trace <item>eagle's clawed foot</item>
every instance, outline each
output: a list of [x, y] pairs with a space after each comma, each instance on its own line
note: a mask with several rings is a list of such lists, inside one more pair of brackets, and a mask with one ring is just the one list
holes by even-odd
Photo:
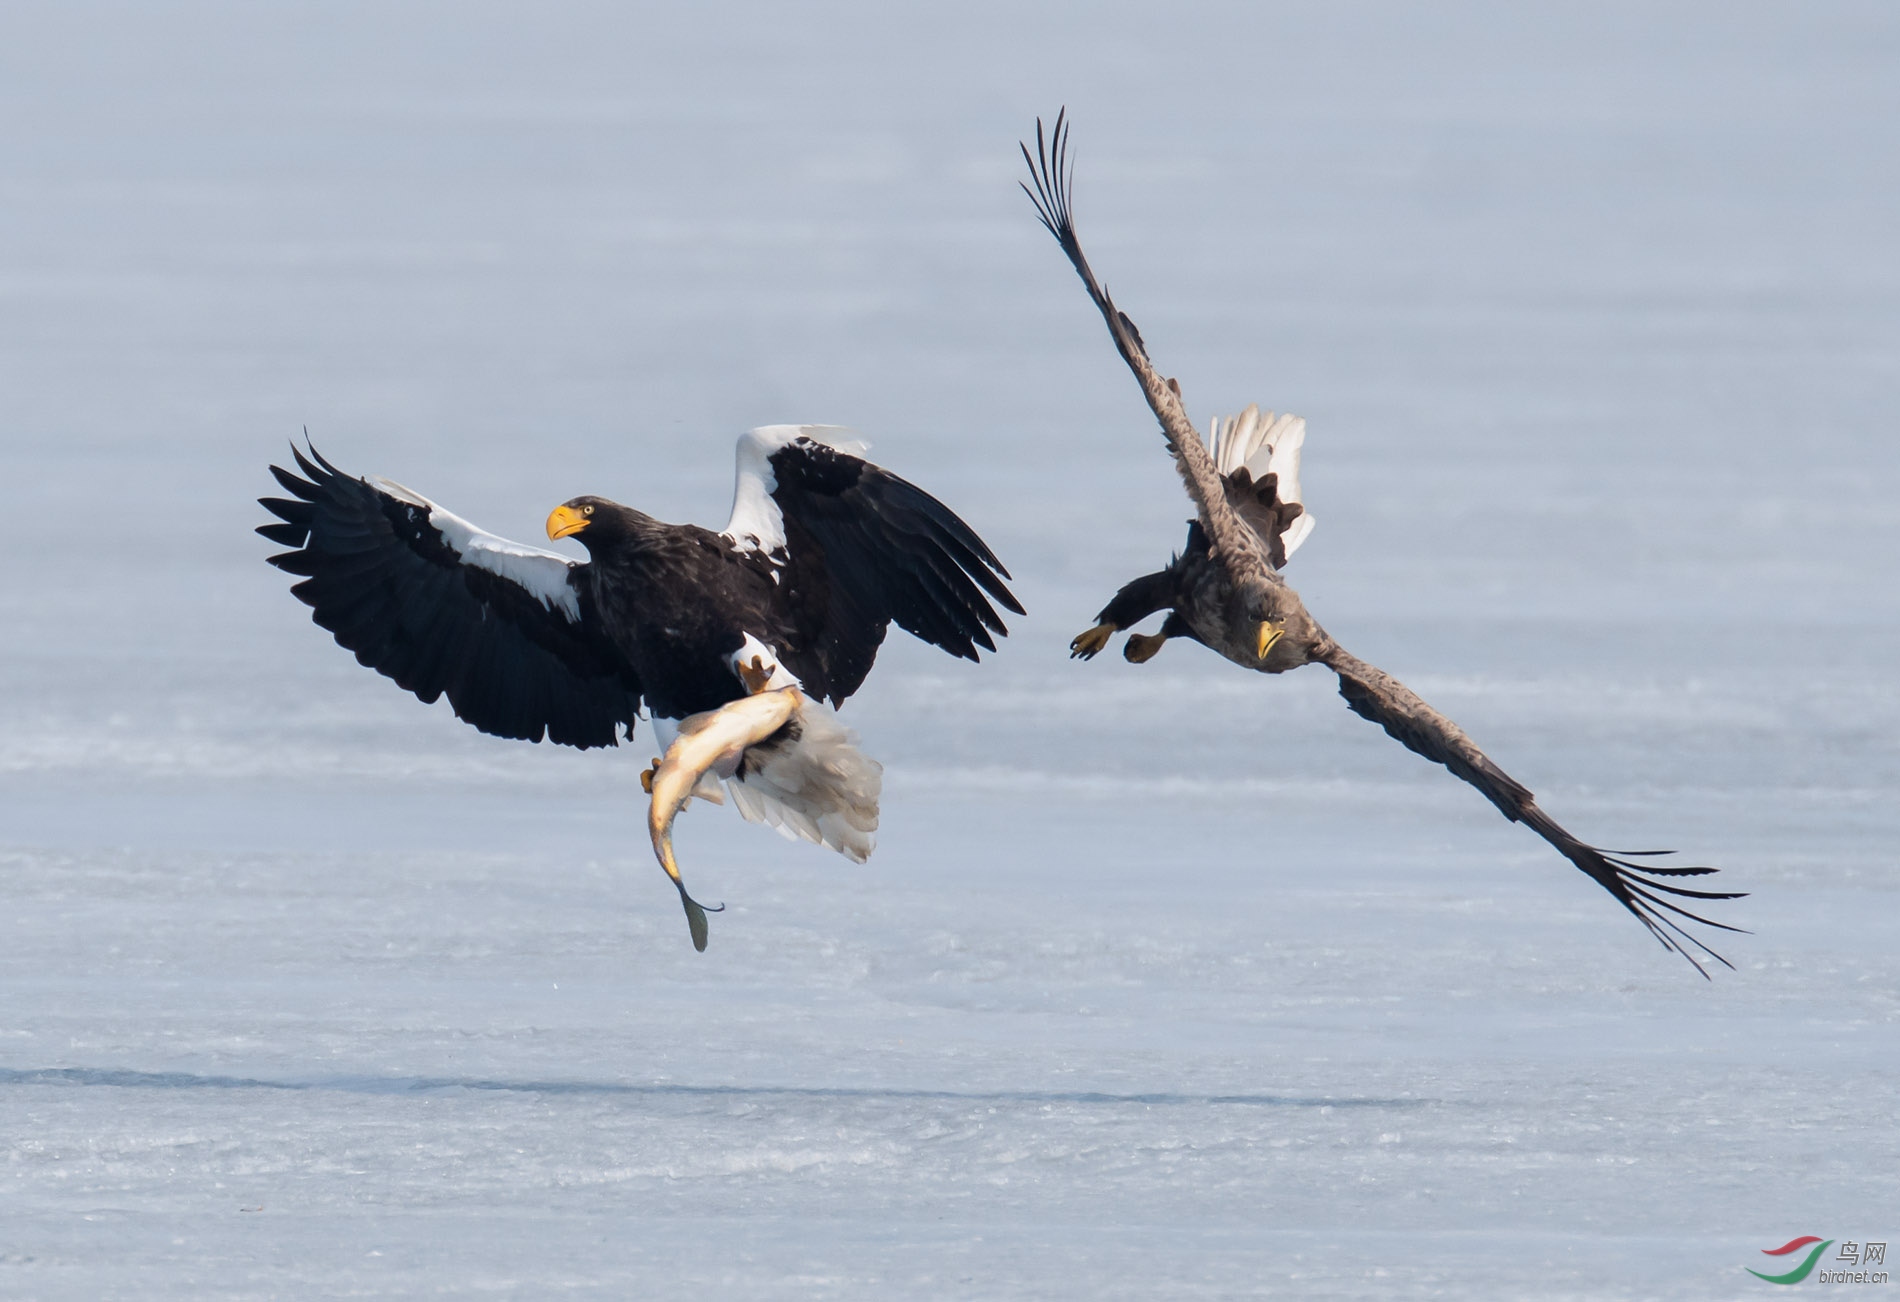
[[1070, 649], [1072, 658], [1091, 659], [1107, 646], [1112, 635], [1116, 630], [1115, 624], [1101, 623], [1080, 634], [1071, 641]]
[[754, 655], [749, 663], [742, 663], [737, 666], [737, 671], [749, 695], [755, 695], [766, 689], [776, 670], [776, 666], [765, 666], [761, 656]]
[[1129, 663], [1138, 664], [1145, 663], [1157, 654], [1168, 639], [1165, 635], [1130, 634], [1124, 646], [1124, 657]]
[[652, 766], [644, 770], [640, 775], [640, 780], [643, 791], [648, 795], [652, 794], [655, 775], [662, 762], [661, 757], [655, 757], [652, 762]]

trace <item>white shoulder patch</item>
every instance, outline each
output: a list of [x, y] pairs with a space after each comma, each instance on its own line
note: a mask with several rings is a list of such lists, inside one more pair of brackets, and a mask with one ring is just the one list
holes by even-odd
[[[1282, 502], [1305, 504], [1299, 479], [1301, 455], [1307, 426], [1302, 417], [1262, 411], [1252, 403], [1241, 414], [1228, 418], [1215, 417], [1210, 426], [1210, 441], [1218, 472], [1224, 477], [1244, 466], [1256, 482], [1269, 473], [1277, 475], [1277, 494]], [[1285, 552], [1289, 558], [1315, 527], [1310, 511], [1305, 510], [1281, 536]]]
[[802, 439], [825, 445], [855, 456], [863, 456], [869, 444], [843, 437], [850, 432], [844, 427], [824, 425], [774, 425], [755, 428], [740, 437], [736, 446], [735, 487], [732, 511], [724, 533], [739, 551], [763, 550], [768, 553], [783, 551], [786, 541], [783, 515], [772, 495], [778, 484], [769, 458], [784, 448]]
[[571, 623], [580, 621], [579, 598], [569, 579], [577, 562], [567, 556], [527, 544], [518, 543], [487, 532], [391, 479], [366, 475], [365, 482], [382, 493], [404, 503], [427, 509], [429, 522], [464, 562], [520, 585], [550, 610], [559, 610]]

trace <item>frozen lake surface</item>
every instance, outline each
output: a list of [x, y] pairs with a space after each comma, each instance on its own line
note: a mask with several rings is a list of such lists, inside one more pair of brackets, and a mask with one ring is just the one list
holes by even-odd
[[[1729, 1298], [1768, 1289], [1742, 1272], [1792, 1237], [1900, 1240], [1900, 688], [1896, 687], [1900, 354], [1900, 11], [1866, 6], [1384, 7], [956, 7], [923, 18], [841, 4], [721, 6], [716, 20], [598, 7], [10, 7], [0, 19], [0, 1128], [0, 1295], [8, 1298], [819, 1297]], [[652, 744], [586, 754], [488, 739], [353, 664], [262, 563], [264, 467], [303, 426], [346, 469], [395, 476], [496, 532], [533, 541], [551, 504], [592, 491], [677, 519], [723, 522], [738, 431], [793, 419], [851, 424], [994, 543], [1031, 613], [980, 668], [899, 638], [845, 714], [888, 769], [880, 850], [861, 868], [702, 807], [680, 822], [680, 855], [701, 898], [728, 902], [700, 956], [646, 845], [636, 775]], [[1146, 412], [1072, 275], [1016, 190], [1015, 140], [1063, 102], [1075, 113], [1081, 237], [1199, 418], [1256, 401], [1308, 417], [1307, 497], [1320, 524], [1290, 574], [1333, 635], [1446, 710], [1579, 836], [1722, 865], [1735, 966], [1706, 984], [1537, 839], [1349, 713], [1320, 669], [1267, 681], [1178, 643], [1149, 666], [1069, 662], [1065, 645], [1117, 586], [1177, 548], [1188, 509]]]

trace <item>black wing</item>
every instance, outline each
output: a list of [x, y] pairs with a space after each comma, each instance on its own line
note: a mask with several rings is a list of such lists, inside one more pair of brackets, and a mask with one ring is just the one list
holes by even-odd
[[[1025, 611], [1002, 581], [1011, 577], [987, 545], [947, 506], [909, 481], [792, 427], [767, 427], [742, 437], [739, 450], [740, 487], [727, 537], [757, 544], [782, 561], [782, 597], [804, 637], [803, 662], [791, 665], [809, 689], [838, 703], [855, 691], [869, 671], [890, 622], [956, 656], [976, 661], [979, 649], [995, 651], [993, 635], [1008, 633], [990, 598], [1017, 615]], [[754, 489], [776, 505], [776, 521], [760, 514]]]
[[293, 497], [259, 499], [281, 522], [258, 527], [257, 533], [294, 550], [268, 558], [278, 568], [305, 578], [291, 592], [313, 609], [312, 618], [364, 664], [429, 703], [446, 693], [457, 716], [494, 735], [584, 747], [614, 745], [637, 716], [641, 687], [624, 659], [598, 630], [583, 584], [573, 582], [583, 563], [491, 536], [394, 483], [345, 476], [312, 449], [309, 457], [291, 448], [304, 478], [273, 465], [272, 474]]
[[1393, 677], [1335, 647], [1323, 659], [1338, 674], [1341, 694], [1354, 712], [1378, 725], [1413, 752], [1442, 765], [1485, 795], [1507, 819], [1525, 824], [1610, 893], [1654, 934], [1666, 949], [1682, 955], [1706, 977], [1707, 973], [1688, 946], [1732, 969], [1733, 965], [1679, 925], [1678, 919], [1737, 933], [1744, 929], [1712, 921], [1666, 899], [1664, 895], [1695, 900], [1741, 899], [1746, 894], [1693, 890], [1654, 879], [1710, 875], [1718, 870], [1707, 867], [1663, 867], [1629, 862], [1630, 857], [1652, 857], [1670, 851], [1607, 852], [1577, 840], [1538, 807], [1532, 793], [1496, 766], [1457, 726]]

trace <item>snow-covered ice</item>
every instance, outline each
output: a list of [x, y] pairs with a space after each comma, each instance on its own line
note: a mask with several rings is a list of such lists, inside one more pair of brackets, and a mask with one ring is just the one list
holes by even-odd
[[[1887, 5], [1243, 6], [873, 6], [8, 6], [0, 21], [0, 1295], [8, 1298], [530, 1297], [1729, 1298], [1767, 1289], [1742, 1269], [1793, 1236], [1900, 1240], [1900, 689], [1895, 686], [1900, 392], [1900, 12]], [[492, 532], [534, 543], [549, 505], [587, 491], [717, 527], [730, 501], [732, 440], [748, 426], [809, 419], [854, 427], [881, 461], [945, 497], [999, 550], [1031, 614], [980, 668], [895, 640], [844, 715], [887, 769], [879, 852], [863, 867], [699, 807], [677, 832], [695, 892], [728, 903], [700, 956], [645, 842], [637, 777], [652, 743], [588, 755], [485, 738], [361, 669], [308, 622], [255, 536], [266, 465], [302, 427], [344, 468], [393, 476]], [[1148, 666], [1069, 662], [1065, 645], [1117, 586], [1178, 547], [1187, 510], [1154, 428], [1074, 278], [1016, 190], [1016, 139], [1064, 102], [1076, 118], [1079, 228], [1098, 267], [1200, 419], [1254, 402], [1307, 417], [1306, 493], [1321, 523], [1291, 573], [1332, 633], [1445, 709], [1577, 834], [1613, 845], [1672, 845], [1753, 895], [1720, 913], [1755, 932], [1717, 942], [1738, 966], [1705, 984], [1538, 840], [1347, 712], [1319, 669], [1266, 681], [1178, 643]]]

